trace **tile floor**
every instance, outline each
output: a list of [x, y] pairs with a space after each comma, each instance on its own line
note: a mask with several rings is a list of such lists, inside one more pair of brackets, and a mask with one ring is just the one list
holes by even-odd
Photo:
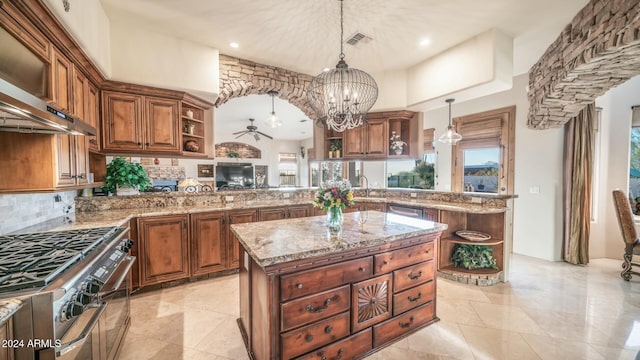
[[[442, 320], [369, 357], [375, 360], [400, 359], [634, 359], [640, 350], [640, 276], [625, 283], [619, 276], [621, 261], [604, 259], [593, 260], [589, 266], [575, 266], [559, 262], [550, 262], [514, 255], [510, 283], [487, 287], [465, 285], [442, 279], [438, 280], [437, 314]], [[236, 323], [238, 315], [238, 295], [237, 275], [233, 275], [135, 295], [132, 299], [132, 324], [120, 358], [136, 360], [147, 359], [240, 360], [248, 358]]]

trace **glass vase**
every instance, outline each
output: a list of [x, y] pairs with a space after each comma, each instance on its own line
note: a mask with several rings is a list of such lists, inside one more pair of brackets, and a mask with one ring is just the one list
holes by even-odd
[[333, 233], [339, 233], [341, 230], [343, 219], [342, 208], [338, 207], [330, 207], [327, 212], [327, 217], [330, 231]]

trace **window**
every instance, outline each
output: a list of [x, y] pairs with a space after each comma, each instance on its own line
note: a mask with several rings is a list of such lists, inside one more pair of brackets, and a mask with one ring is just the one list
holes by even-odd
[[280, 187], [285, 187], [296, 186], [297, 168], [298, 170], [297, 157], [297, 153], [279, 153], [279, 162], [278, 167], [280, 182]]
[[386, 162], [387, 176], [387, 188], [407, 188], [434, 189], [435, 181], [435, 162], [436, 154], [433, 142], [435, 129], [424, 129], [424, 152], [422, 161], [410, 160], [391, 160]]
[[318, 187], [322, 183], [329, 180], [340, 180], [345, 178], [345, 169], [346, 167], [344, 163], [340, 161], [327, 161], [323, 162], [310, 162], [310, 187]]
[[640, 215], [640, 156], [640, 106], [634, 106], [632, 109], [632, 118], [630, 140], [630, 159], [629, 182], [629, 188], [628, 195], [631, 201], [633, 211], [635, 215]]
[[508, 194], [513, 194], [513, 173], [515, 130], [515, 106], [504, 108], [466, 116], [453, 119], [456, 128], [462, 136], [462, 140], [452, 148], [452, 183], [451, 190], [455, 192], [469, 191]]

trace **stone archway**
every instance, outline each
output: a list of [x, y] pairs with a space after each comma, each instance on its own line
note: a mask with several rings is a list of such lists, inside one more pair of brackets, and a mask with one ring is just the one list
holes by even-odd
[[307, 89], [313, 76], [292, 71], [272, 66], [265, 65], [242, 59], [220, 54], [219, 59], [219, 65], [220, 91], [219, 96], [215, 103], [216, 108], [233, 98], [254, 94], [265, 94], [272, 90], [278, 91], [278, 97], [287, 101], [298, 108], [312, 120], [316, 121], [316, 115], [307, 100]]
[[575, 17], [532, 68], [529, 75], [529, 107], [528, 127], [538, 129], [562, 126], [588, 104], [607, 91], [640, 73], [640, 0], [591, 0]]

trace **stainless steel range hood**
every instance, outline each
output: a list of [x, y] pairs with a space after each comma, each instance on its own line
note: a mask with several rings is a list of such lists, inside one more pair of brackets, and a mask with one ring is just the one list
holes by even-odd
[[48, 82], [48, 65], [0, 26], [0, 43], [3, 44], [0, 53], [0, 131], [9, 131], [31, 133], [63, 133], [77, 135], [96, 135], [96, 129], [80, 120], [62, 112], [50, 106], [38, 96], [44, 97]]

